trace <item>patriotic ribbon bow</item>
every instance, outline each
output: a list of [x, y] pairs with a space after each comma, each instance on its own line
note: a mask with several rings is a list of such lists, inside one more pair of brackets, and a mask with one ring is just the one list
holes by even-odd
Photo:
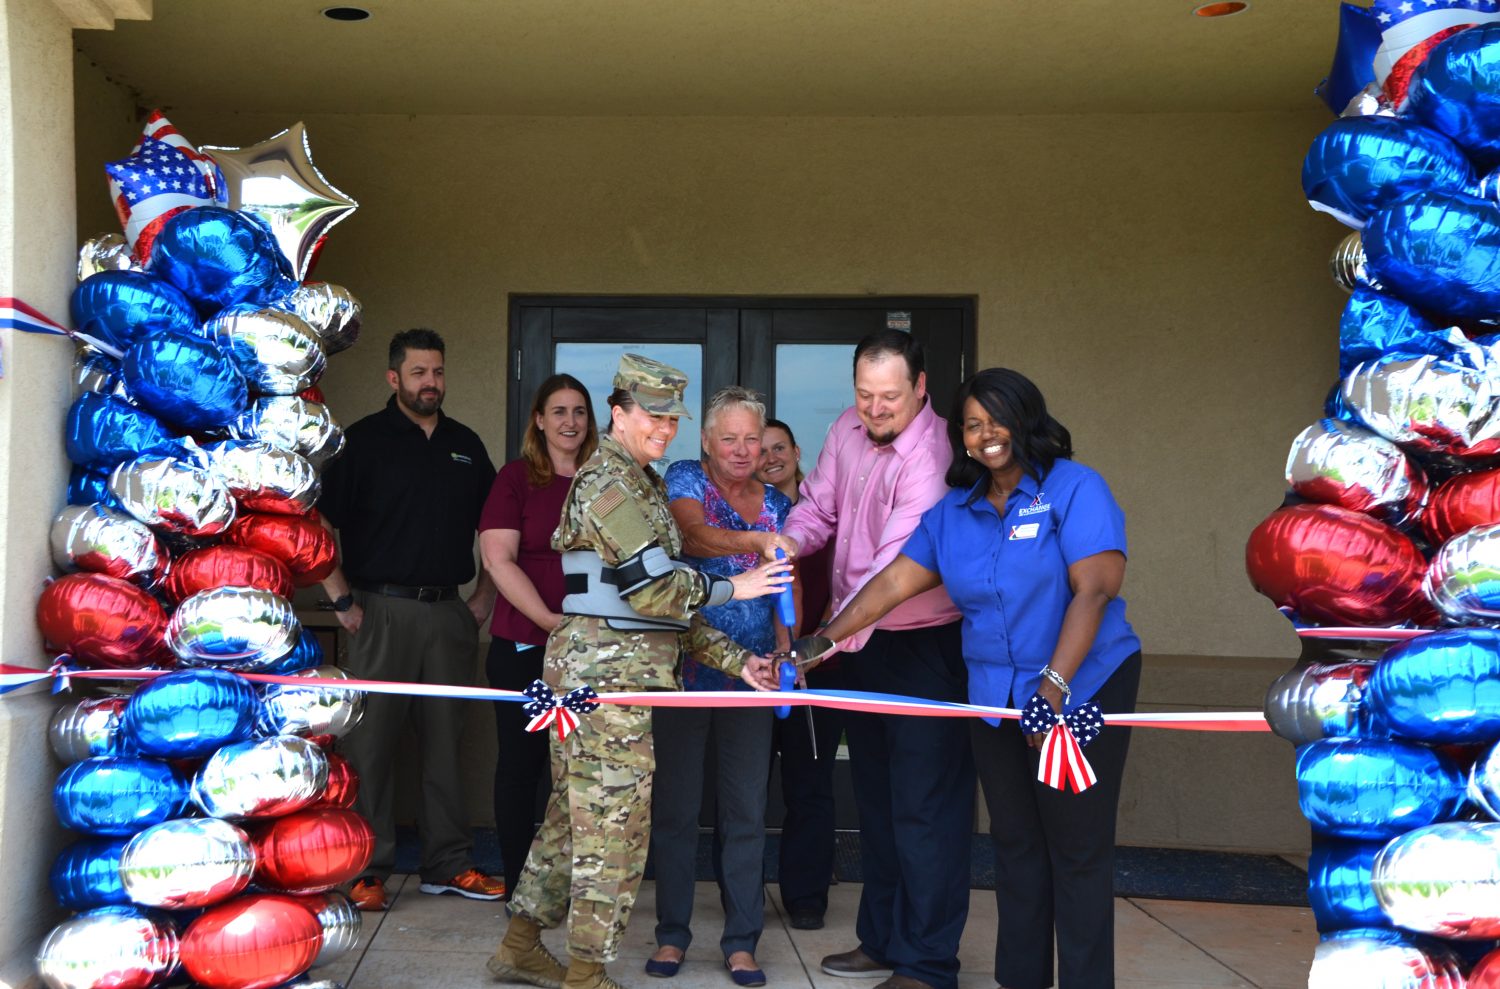
[[591, 713], [599, 707], [598, 696], [594, 689], [587, 685], [573, 689], [559, 698], [544, 681], [536, 679], [523, 690], [523, 694], [531, 699], [523, 704], [523, 712], [531, 718], [526, 727], [527, 732], [544, 731], [555, 724], [559, 740], [565, 740], [568, 735], [579, 727], [580, 722], [579, 715]]
[[1023, 732], [1030, 734], [1048, 732], [1041, 751], [1037, 780], [1053, 788], [1081, 793], [1096, 783], [1097, 778], [1081, 749], [1097, 738], [1103, 728], [1103, 713], [1098, 704], [1092, 702], [1082, 705], [1060, 717], [1040, 694], [1034, 694], [1023, 710], [1020, 723]]

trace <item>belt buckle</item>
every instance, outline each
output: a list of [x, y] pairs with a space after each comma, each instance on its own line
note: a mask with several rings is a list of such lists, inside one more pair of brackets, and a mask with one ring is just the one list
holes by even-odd
[[421, 603], [432, 603], [440, 600], [442, 589], [437, 587], [425, 587], [417, 587], [416, 600]]

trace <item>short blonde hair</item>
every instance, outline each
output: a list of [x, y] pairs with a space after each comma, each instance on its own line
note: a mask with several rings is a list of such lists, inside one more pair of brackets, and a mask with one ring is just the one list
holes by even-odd
[[750, 412], [758, 419], [762, 433], [765, 427], [767, 416], [766, 406], [757, 392], [739, 385], [732, 385], [721, 389], [709, 398], [706, 408], [702, 432], [706, 436], [711, 434], [718, 415], [725, 411], [736, 409], [740, 409]]

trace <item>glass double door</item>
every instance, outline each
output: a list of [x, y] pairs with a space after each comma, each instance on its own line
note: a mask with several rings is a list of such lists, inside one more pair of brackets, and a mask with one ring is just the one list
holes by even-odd
[[911, 332], [922, 342], [926, 358], [929, 390], [938, 412], [946, 417], [953, 394], [973, 361], [975, 301], [971, 298], [701, 299], [526, 297], [512, 297], [511, 314], [508, 457], [516, 456], [536, 387], [551, 373], [572, 373], [588, 387], [601, 428], [608, 418], [606, 399], [621, 354], [640, 353], [683, 370], [690, 380], [685, 399], [695, 418], [683, 420], [666, 460], [695, 459], [701, 454], [700, 430], [704, 400], [720, 388], [738, 383], [764, 394], [771, 415], [790, 424], [802, 450], [804, 472], [812, 468], [830, 424], [852, 401], [852, 355], [859, 338], [887, 326]]

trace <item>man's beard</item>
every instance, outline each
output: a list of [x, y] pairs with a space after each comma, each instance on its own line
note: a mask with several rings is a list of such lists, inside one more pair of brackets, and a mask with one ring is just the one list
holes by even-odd
[[413, 393], [403, 390], [401, 394], [402, 402], [412, 413], [423, 416], [431, 415], [440, 409], [444, 398], [444, 394], [434, 389]]
[[899, 434], [894, 431], [878, 434], [867, 426], [866, 429], [867, 436], [876, 446], [883, 446], [891, 444]]

